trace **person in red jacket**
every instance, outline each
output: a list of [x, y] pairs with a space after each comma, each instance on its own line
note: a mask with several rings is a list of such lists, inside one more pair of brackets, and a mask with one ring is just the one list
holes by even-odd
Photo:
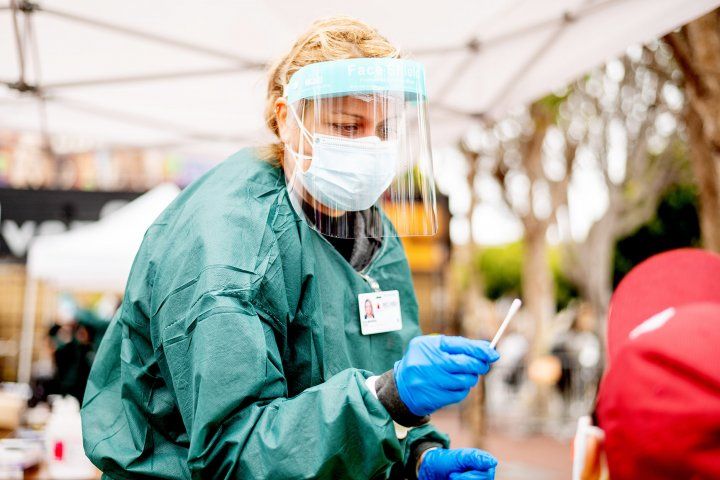
[[618, 287], [610, 303], [607, 338], [607, 369], [601, 382], [592, 421], [589, 417], [581, 419], [576, 437], [573, 480], [609, 478], [613, 480], [638, 479], [698, 479], [720, 479], [720, 256], [700, 250], [681, 249], [654, 256], [633, 269]]

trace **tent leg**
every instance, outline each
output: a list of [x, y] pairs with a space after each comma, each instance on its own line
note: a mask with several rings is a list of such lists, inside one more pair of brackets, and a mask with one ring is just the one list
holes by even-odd
[[34, 340], [36, 311], [38, 288], [38, 281], [29, 275], [26, 280], [23, 315], [22, 328], [20, 343], [17, 382], [26, 384], [30, 382]]

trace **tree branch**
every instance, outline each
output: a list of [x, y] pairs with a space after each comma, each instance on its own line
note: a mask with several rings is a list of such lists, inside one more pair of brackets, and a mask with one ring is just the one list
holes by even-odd
[[695, 92], [701, 91], [702, 83], [700, 78], [696, 73], [696, 67], [693, 61], [692, 55], [687, 37], [686, 26], [678, 32], [672, 32], [664, 36], [663, 39], [670, 47], [673, 52], [674, 58], [683, 74], [687, 86]]

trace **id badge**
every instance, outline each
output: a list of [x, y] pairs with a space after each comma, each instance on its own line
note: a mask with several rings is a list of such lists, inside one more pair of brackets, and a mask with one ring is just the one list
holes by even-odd
[[379, 291], [361, 294], [358, 295], [359, 310], [361, 326], [361, 331], [363, 335], [369, 335], [393, 331], [402, 330], [402, 324], [399, 293], [396, 289], [389, 291]]

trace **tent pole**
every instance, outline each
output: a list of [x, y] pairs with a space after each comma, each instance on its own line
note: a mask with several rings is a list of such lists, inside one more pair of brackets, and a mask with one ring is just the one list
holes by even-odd
[[230, 52], [216, 49], [199, 45], [198, 44], [145, 31], [79, 15], [64, 11], [51, 8], [47, 8], [43, 6], [38, 9], [47, 14], [68, 20], [130, 36], [198, 53], [217, 58], [234, 62], [240, 67], [257, 70], [265, 68], [265, 62], [260, 62], [240, 57]]
[[12, 12], [13, 28], [13, 32], [15, 36], [16, 49], [17, 53], [19, 70], [19, 84], [24, 85], [25, 83], [25, 74], [26, 70], [25, 65], [25, 46], [20, 29], [19, 18], [18, 20], [20, 9], [16, 1], [17, 0], [12, 0], [10, 5]]
[[21, 383], [29, 383], [31, 376], [32, 357], [33, 353], [36, 311], [38, 288], [38, 281], [27, 272], [25, 291], [23, 315], [22, 327], [20, 343], [17, 382]]
[[163, 73], [116, 77], [92, 79], [68, 81], [56, 83], [43, 84], [43, 90], [72, 88], [88, 86], [107, 85], [150, 82], [168, 80], [173, 80], [211, 76], [241, 74], [244, 69], [235, 67], [228, 67], [226, 68], [205, 69], [189, 71], [180, 71]]

